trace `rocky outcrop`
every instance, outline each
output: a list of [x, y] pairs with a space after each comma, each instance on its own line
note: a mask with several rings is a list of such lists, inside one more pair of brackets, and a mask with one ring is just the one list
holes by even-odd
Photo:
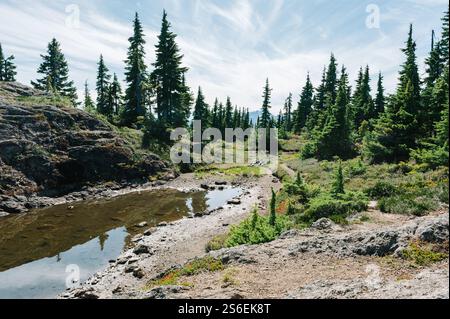
[[0, 83], [0, 210], [9, 213], [20, 213], [36, 205], [26, 199], [33, 195], [51, 197], [57, 197], [79, 190], [86, 185], [90, 186], [106, 182], [129, 182], [138, 183], [148, 181], [149, 176], [170, 172], [168, 165], [157, 156], [148, 152], [139, 152], [139, 156], [132, 146], [131, 142], [121, 136], [115, 128], [92, 115], [76, 108], [49, 105], [46, 94], [17, 83]]

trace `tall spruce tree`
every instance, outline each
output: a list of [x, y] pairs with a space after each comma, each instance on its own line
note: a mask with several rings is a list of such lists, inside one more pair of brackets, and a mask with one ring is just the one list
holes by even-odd
[[86, 79], [84, 87], [84, 98], [83, 109], [88, 112], [92, 112], [95, 110], [95, 106], [93, 101], [91, 97], [88, 85], [88, 81]]
[[309, 73], [308, 73], [305, 86], [303, 87], [298, 104], [298, 107], [295, 116], [294, 131], [299, 134], [306, 125], [308, 119], [313, 110], [314, 98], [314, 88], [311, 82]]
[[449, 63], [449, 9], [447, 9], [447, 11], [442, 19], [443, 24], [442, 27], [442, 38], [440, 42], [441, 52], [442, 55], [441, 60], [444, 64], [448, 65]]
[[284, 129], [286, 132], [290, 132], [292, 129], [292, 108], [293, 104], [292, 93], [289, 93], [289, 95], [286, 101], [285, 100], [284, 111]]
[[197, 96], [194, 108], [193, 116], [193, 120], [201, 120], [202, 122], [202, 126], [205, 127], [209, 127], [211, 124], [209, 119], [210, 119], [209, 109], [208, 105], [205, 100], [205, 96], [203, 95], [201, 87], [199, 87]]
[[411, 24], [406, 44], [406, 48], [402, 50], [406, 57], [406, 61], [402, 66], [400, 72], [400, 81], [395, 94], [389, 101], [386, 112], [380, 118], [375, 125], [373, 132], [368, 132], [364, 141], [364, 154], [373, 162], [395, 162], [408, 160], [411, 149], [415, 148], [417, 144], [418, 124], [418, 113], [420, 110], [420, 83], [415, 51], [416, 45], [413, 39], [413, 30]]
[[363, 121], [368, 120], [375, 117], [375, 109], [373, 101], [370, 92], [371, 92], [370, 81], [370, 73], [369, 68], [367, 65], [365, 69], [366, 70], [360, 69], [354, 96], [353, 97], [352, 105], [353, 113], [352, 111], [353, 124], [355, 129], [359, 129]]
[[144, 47], [145, 43], [143, 29], [137, 12], [133, 22], [133, 36], [128, 39], [130, 44], [125, 62], [125, 77], [126, 85], [124, 101], [124, 108], [121, 117], [122, 124], [126, 126], [133, 126], [137, 121], [139, 117], [145, 116], [147, 107], [146, 102], [146, 95], [147, 67], [144, 61], [145, 57], [145, 51]]
[[234, 127], [233, 116], [233, 108], [230, 97], [227, 97], [226, 105], [225, 105], [223, 121], [224, 121], [224, 129], [227, 128], [232, 128]]
[[327, 120], [317, 142], [318, 159], [330, 159], [337, 156], [344, 159], [349, 158], [352, 154], [351, 128], [348, 118], [349, 101], [348, 92], [348, 76], [345, 67], [342, 67], [341, 76], [339, 82], [336, 100], [335, 104], [331, 108], [328, 115]]
[[379, 118], [380, 114], [382, 114], [385, 110], [385, 99], [383, 81], [383, 77], [380, 71], [378, 78], [377, 87], [377, 91], [375, 101], [374, 103], [375, 107], [375, 111], [374, 118]]
[[264, 88], [262, 109], [261, 110], [261, 114], [259, 122], [259, 127], [264, 128], [270, 128], [272, 123], [272, 116], [270, 112], [271, 106], [271, 91], [272, 91], [269, 85], [269, 81], [270, 80], [266, 79], [266, 84]]
[[214, 104], [211, 117], [211, 127], [214, 128], [220, 128], [219, 117], [219, 103], [217, 97], [214, 102]]
[[43, 61], [36, 72], [43, 75], [43, 77], [31, 82], [34, 88], [47, 91], [51, 90], [55, 93], [65, 97], [69, 98], [75, 106], [77, 103], [77, 96], [76, 89], [74, 85], [74, 82], [69, 80], [69, 70], [68, 65], [59, 43], [54, 37], [48, 45], [48, 46], [46, 55], [41, 55]]
[[102, 55], [100, 55], [97, 71], [97, 80], [96, 84], [97, 98], [97, 112], [104, 115], [108, 116], [112, 115], [112, 111], [109, 107], [109, 102], [108, 98], [109, 92], [109, 88], [111, 76], [108, 72], [110, 71], [106, 66]]
[[158, 120], [165, 128], [173, 128], [186, 126], [190, 113], [190, 103], [188, 103], [190, 93], [184, 81], [184, 75], [188, 69], [182, 66], [182, 55], [176, 42], [177, 35], [170, 30], [171, 25], [167, 19], [167, 14], [164, 10], [162, 21], [161, 31], [158, 37], [158, 42], [156, 45], [156, 62], [153, 64], [154, 70], [151, 75], [151, 79], [156, 91], [156, 112], [158, 116]]
[[108, 88], [108, 113], [116, 115], [119, 115], [121, 110], [122, 102], [122, 89], [116, 73], [115, 72], [113, 76], [113, 80], [110, 84]]

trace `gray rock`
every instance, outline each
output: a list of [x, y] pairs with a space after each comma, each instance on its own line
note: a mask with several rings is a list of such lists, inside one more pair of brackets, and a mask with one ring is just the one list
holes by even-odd
[[424, 241], [429, 242], [435, 242], [440, 243], [445, 241], [449, 239], [449, 219], [447, 214], [441, 217], [436, 221], [430, 221], [426, 223], [419, 225], [415, 233], [418, 238]]
[[333, 221], [327, 218], [321, 218], [313, 223], [311, 226], [311, 228], [321, 230], [327, 230], [332, 229], [335, 224]]
[[169, 295], [179, 293], [187, 289], [186, 287], [176, 286], [162, 286], [160, 287], [156, 287], [146, 293], [143, 299], [167, 299]]
[[148, 223], [144, 221], [145, 222], [142, 222], [136, 225], [137, 227], [142, 228], [146, 227], [148, 224]]
[[143, 254], [147, 254], [151, 253], [151, 251], [149, 247], [145, 245], [141, 244], [140, 244], [133, 249], [133, 253], [137, 255]]

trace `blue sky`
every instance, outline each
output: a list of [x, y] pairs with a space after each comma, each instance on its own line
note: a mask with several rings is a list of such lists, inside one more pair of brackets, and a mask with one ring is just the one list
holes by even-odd
[[[400, 50], [406, 39], [409, 23], [413, 23], [415, 28], [414, 35], [418, 48], [418, 61], [423, 73], [423, 61], [429, 51], [431, 30], [435, 29], [439, 37], [441, 29], [441, 18], [448, 5], [446, 0], [368, 0], [165, 0], [138, 1], [94, 0], [45, 1], [41, 0], [0, 0], [0, 41], [6, 54], [15, 54], [18, 67], [18, 80], [26, 84], [37, 77], [36, 70], [40, 62], [40, 55], [52, 37], [56, 37], [61, 43], [69, 64], [71, 77], [81, 92], [84, 81], [88, 80], [93, 90], [95, 82], [96, 64], [101, 53], [111, 71], [123, 77], [123, 62], [128, 44], [127, 40], [132, 31], [131, 23], [135, 10], [139, 13], [145, 28], [147, 59], [149, 65], [154, 59], [154, 47], [159, 30], [163, 7], [167, 10], [174, 31], [179, 35], [178, 42], [185, 56], [184, 63], [190, 68], [187, 79], [194, 92], [200, 84], [210, 104], [217, 97], [223, 100], [229, 95], [234, 103], [254, 110], [260, 107], [262, 90], [266, 76], [270, 80], [273, 91], [273, 113], [277, 112], [290, 91], [297, 97], [304, 83], [308, 70], [315, 85], [319, 83], [323, 66], [328, 62], [330, 53], [334, 52], [339, 64], [345, 63], [353, 82], [360, 66], [368, 64], [372, 70], [374, 83], [379, 70], [385, 75], [387, 90], [393, 92], [397, 79], [398, 66], [403, 60]], [[368, 28], [365, 21], [372, 12], [366, 12], [369, 5], [375, 5], [380, 13], [379, 28]], [[79, 9], [79, 24], [76, 18]]]

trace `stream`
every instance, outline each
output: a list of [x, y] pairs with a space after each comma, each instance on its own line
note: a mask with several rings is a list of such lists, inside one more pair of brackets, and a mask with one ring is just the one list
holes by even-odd
[[[223, 206], [231, 199], [241, 194], [242, 190], [238, 188], [226, 188], [223, 190], [203, 191], [187, 193], [171, 189], [136, 192], [104, 200], [95, 200], [54, 206], [20, 215], [12, 215], [0, 219], [0, 298], [54, 298], [66, 289], [66, 279], [75, 266], [79, 273], [81, 282], [107, 266], [110, 260], [116, 259], [124, 249], [132, 245], [131, 238], [162, 222], [171, 222], [196, 213], [200, 213]], [[148, 224], [144, 227], [138, 226], [143, 222]]]

